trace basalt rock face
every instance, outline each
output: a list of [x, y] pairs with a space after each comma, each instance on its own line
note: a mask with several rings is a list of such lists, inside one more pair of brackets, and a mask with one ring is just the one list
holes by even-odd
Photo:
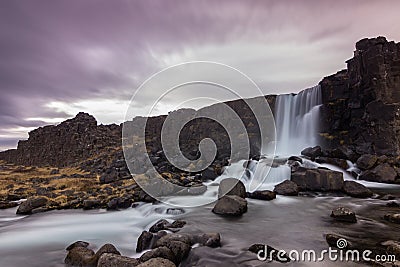
[[353, 57], [347, 61], [347, 69], [330, 76], [324, 78], [321, 82], [323, 101], [322, 113], [324, 124], [321, 130], [328, 147], [336, 147], [340, 144], [351, 145], [359, 154], [400, 155], [400, 43], [389, 42], [383, 37], [368, 39], [363, 39], [356, 43], [356, 49]]
[[121, 131], [120, 126], [114, 124], [110, 125], [97, 125], [96, 119], [92, 116], [86, 113], [80, 112], [74, 118], [67, 120], [56, 126], [52, 125], [38, 128], [30, 132], [28, 140], [19, 141], [17, 149], [0, 153], [0, 159], [17, 164], [25, 165], [46, 166], [54, 166], [61, 167], [70, 165], [87, 159], [110, 147], [116, 147], [120, 145]]

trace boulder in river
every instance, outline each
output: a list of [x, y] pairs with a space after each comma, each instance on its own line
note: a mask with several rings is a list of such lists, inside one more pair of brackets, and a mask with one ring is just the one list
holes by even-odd
[[361, 174], [359, 179], [364, 180], [375, 182], [387, 183], [391, 183], [395, 182], [397, 175], [397, 173], [393, 167], [392, 167], [387, 163], [383, 163], [370, 170], [365, 171]]
[[291, 181], [295, 182], [298, 186], [301, 191], [338, 191], [342, 190], [344, 181], [342, 172], [335, 171], [323, 168], [314, 169], [310, 169], [302, 167], [295, 170], [297, 171], [292, 171], [291, 177]]
[[301, 151], [301, 155], [303, 155], [312, 159], [313, 160], [317, 157], [321, 156], [322, 154], [322, 150], [320, 146], [314, 146], [316, 147], [311, 147], [305, 148], [305, 149]]
[[93, 256], [95, 255], [94, 251], [85, 247], [76, 247], [69, 250], [69, 251], [64, 261], [66, 265], [75, 266], [95, 266], [93, 263]]
[[274, 189], [274, 192], [280, 195], [293, 196], [297, 196], [299, 192], [299, 190], [298, 186], [295, 182], [288, 180], [286, 180], [281, 183], [276, 185]]
[[343, 191], [348, 195], [352, 197], [361, 198], [368, 198], [372, 196], [373, 195], [372, 191], [363, 185], [354, 181], [345, 181], [343, 187]]
[[20, 206], [18, 208], [16, 213], [19, 214], [31, 214], [32, 212], [32, 210], [45, 206], [47, 204], [48, 200], [46, 197], [42, 197], [38, 196], [40, 197], [31, 197], [26, 200], [27, 201], [22, 202]]
[[173, 252], [167, 247], [166, 246], [162, 246], [149, 251], [143, 254], [140, 258], [140, 262], [145, 262], [153, 258], [162, 258], [167, 259], [173, 262], [175, 261], [175, 256]]
[[400, 214], [386, 214], [385, 216], [384, 214], [384, 219], [390, 222], [400, 224]]
[[164, 219], [158, 220], [155, 224], [150, 227], [149, 232], [154, 233], [156, 233], [162, 230], [178, 231], [177, 230], [177, 229], [182, 228], [186, 223], [185, 221], [179, 220], [175, 221], [171, 223]]
[[139, 267], [176, 267], [176, 265], [174, 263], [167, 259], [161, 258], [153, 258], [145, 262], [138, 265], [136, 266]]
[[167, 247], [173, 253], [174, 257], [174, 262], [178, 264], [179, 263], [185, 258], [187, 257], [191, 249], [191, 244], [190, 239], [187, 235], [171, 234], [167, 234], [156, 241], [154, 248], [165, 247]]
[[80, 247], [85, 247], [85, 248], [89, 246], [89, 243], [84, 241], [77, 241], [69, 245], [66, 249], [68, 251], [72, 250], [73, 248]]
[[220, 215], [231, 216], [240, 216], [244, 213], [247, 212], [247, 201], [244, 199], [238, 196], [232, 195], [227, 195], [229, 196], [224, 196], [218, 200], [212, 211], [213, 212]]
[[357, 221], [355, 212], [345, 207], [338, 207], [333, 210], [331, 214], [331, 217], [338, 221], [353, 223], [356, 223]]
[[202, 245], [203, 246], [213, 247], [213, 248], [222, 246], [221, 245], [221, 238], [219, 233], [204, 233], [202, 234], [191, 235], [190, 237], [191, 245], [198, 244]]
[[373, 167], [377, 161], [378, 160], [378, 156], [369, 154], [365, 154], [358, 158], [358, 159], [356, 163], [358, 168], [359, 168], [362, 170], [367, 170]]
[[218, 197], [220, 198], [224, 196], [225, 195], [231, 195], [238, 196], [242, 198], [246, 198], [247, 195], [245, 186], [244, 185], [240, 180], [233, 178], [227, 178], [223, 180], [220, 183], [218, 191]]
[[257, 191], [250, 193], [247, 194], [247, 195], [249, 198], [261, 200], [268, 200], [266, 201], [272, 200], [276, 198], [276, 193], [272, 191], [268, 190], [259, 190], [261, 191]]
[[139, 260], [132, 258], [115, 254], [109, 253], [106, 253], [102, 254], [98, 262], [97, 267], [116, 267], [114, 266], [123, 267], [131, 267], [136, 266], [140, 264]]
[[349, 249], [353, 248], [353, 244], [352, 243], [348, 241], [346, 237], [335, 234], [327, 234], [325, 238], [329, 246], [331, 247], [343, 249]]

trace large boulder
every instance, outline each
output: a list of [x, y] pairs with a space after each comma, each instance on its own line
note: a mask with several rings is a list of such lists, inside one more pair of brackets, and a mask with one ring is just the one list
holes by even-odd
[[219, 186], [218, 193], [218, 197], [220, 198], [224, 196], [225, 195], [231, 195], [238, 196], [242, 198], [246, 198], [247, 195], [245, 186], [244, 185], [240, 180], [233, 178], [228, 178], [221, 181]]
[[280, 195], [293, 196], [297, 196], [299, 192], [299, 190], [298, 186], [295, 182], [288, 180], [286, 180], [281, 183], [275, 186], [274, 191], [276, 193]]
[[161, 258], [153, 258], [145, 262], [138, 265], [136, 266], [139, 267], [176, 267], [176, 265], [174, 263], [167, 259]]
[[297, 170], [292, 172], [291, 177], [291, 181], [297, 184], [300, 190], [305, 191], [341, 191], [344, 183], [343, 174], [344, 173], [340, 172], [322, 168], [315, 169], [299, 168]]
[[137, 252], [141, 252], [146, 249], [148, 249], [151, 245], [153, 237], [153, 234], [147, 231], [143, 231], [139, 237], [137, 241], [136, 253]]
[[97, 251], [93, 257], [94, 266], [96, 266], [98, 261], [102, 254], [106, 253], [110, 254], [121, 255], [119, 251], [116, 249], [114, 245], [110, 244], [105, 244]]
[[42, 207], [46, 205], [48, 201], [49, 200], [45, 197], [39, 197], [41, 196], [37, 197], [31, 197], [26, 200], [27, 201], [22, 202], [20, 206], [18, 208], [16, 213], [19, 214], [31, 214], [34, 209]]
[[272, 191], [268, 190], [260, 190], [262, 191], [257, 191], [250, 193], [248, 193], [248, 197], [253, 199], [264, 200], [268, 200], [266, 201], [272, 200], [276, 198], [276, 193]]
[[358, 168], [359, 168], [362, 170], [366, 170], [371, 168], [374, 166], [378, 159], [378, 156], [369, 154], [364, 154], [358, 159], [356, 163]]
[[174, 257], [174, 262], [178, 264], [179, 263], [185, 258], [187, 257], [191, 249], [191, 246], [190, 237], [186, 235], [172, 234], [167, 234], [159, 239], [155, 244], [154, 248], [167, 247], [173, 253]]
[[173, 252], [167, 247], [166, 246], [162, 246], [149, 251], [145, 253], [141, 256], [139, 260], [142, 262], [145, 262], [153, 258], [162, 258], [167, 259], [173, 262], [175, 262], [175, 256]]
[[244, 213], [247, 212], [247, 201], [244, 199], [238, 196], [232, 195], [227, 195], [229, 196], [224, 196], [218, 200], [212, 211], [213, 212], [220, 215], [231, 216], [240, 216]]
[[64, 261], [66, 265], [73, 266], [95, 266], [93, 262], [93, 256], [95, 255], [94, 251], [85, 247], [76, 247], [69, 250], [69, 251]]
[[368, 170], [364, 172], [360, 175], [359, 179], [364, 180], [375, 182], [388, 183], [394, 183], [396, 179], [397, 175], [395, 169], [388, 164], [384, 163], [377, 166], [371, 170]]
[[361, 198], [367, 198], [372, 196], [373, 195], [372, 191], [363, 185], [354, 181], [345, 181], [343, 187], [343, 191], [348, 195], [352, 197]]
[[314, 146], [316, 147], [311, 147], [305, 148], [305, 149], [301, 151], [301, 154], [310, 158], [313, 160], [317, 157], [321, 156], [322, 154], [322, 150], [320, 146]]
[[132, 258], [115, 254], [109, 253], [105, 253], [103, 254], [102, 254], [98, 262], [97, 267], [116, 267], [114, 266], [123, 267], [134, 267], [140, 264], [139, 260]]
[[333, 210], [331, 214], [331, 217], [338, 221], [354, 223], [358, 222], [357, 221], [356, 217], [355, 212], [354, 212], [348, 208], [344, 207], [338, 207]]

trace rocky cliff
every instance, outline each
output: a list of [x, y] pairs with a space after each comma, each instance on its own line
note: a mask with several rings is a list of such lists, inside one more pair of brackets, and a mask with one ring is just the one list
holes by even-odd
[[353, 57], [347, 61], [347, 68], [333, 75], [326, 77], [320, 82], [323, 94], [323, 105], [322, 109], [323, 121], [322, 133], [328, 147], [336, 147], [341, 144], [351, 145], [360, 155], [365, 153], [395, 156], [400, 154], [400, 43], [389, 42], [383, 37], [369, 39], [363, 39], [356, 43], [356, 49]]
[[[341, 145], [346, 145], [359, 154], [373, 154], [395, 156], [400, 155], [400, 43], [389, 42], [383, 37], [364, 39], [357, 42], [354, 57], [347, 61], [347, 68], [333, 75], [324, 78], [320, 83], [323, 96], [321, 136], [324, 138], [325, 148], [335, 148]], [[39, 128], [29, 133], [29, 139], [25, 141], [20, 141], [17, 149], [0, 153], [0, 159], [23, 165], [52, 166], [66, 166], [94, 158], [110, 149], [121, 148], [121, 125], [98, 125], [94, 117], [84, 113], [80, 113], [74, 118], [66, 121], [56, 126], [47, 126]], [[217, 143], [218, 152], [217, 158], [220, 163], [230, 155], [230, 147], [229, 138], [226, 132], [219, 124], [208, 119], [197, 119], [184, 126], [180, 136], [180, 141], [184, 155], [190, 158], [196, 158], [199, 141], [208, 136]], [[255, 156], [259, 153], [260, 136], [258, 126], [253, 114], [243, 100], [226, 102], [241, 118], [248, 132], [251, 145], [251, 156]], [[160, 116], [149, 118], [146, 128], [146, 140], [149, 152], [159, 159], [161, 152], [160, 131], [166, 116]], [[197, 112], [211, 112], [215, 105], [198, 111], [190, 110], [180, 110], [183, 116], [192, 116]], [[276, 96], [266, 96], [273, 112]], [[144, 118], [137, 118], [127, 123], [140, 124]], [[170, 166], [162, 169], [171, 170]]]

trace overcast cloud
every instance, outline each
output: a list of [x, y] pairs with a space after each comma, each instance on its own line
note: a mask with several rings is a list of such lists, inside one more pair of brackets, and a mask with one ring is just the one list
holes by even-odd
[[[42, 125], [59, 122], [81, 111], [92, 113], [100, 123], [122, 122], [130, 98], [138, 86], [151, 75], [166, 67], [187, 61], [200, 60], [215, 61], [233, 66], [250, 76], [261, 88], [265, 94], [295, 92], [318, 83], [324, 77], [346, 67], [344, 61], [352, 56], [355, 41], [365, 37], [385, 36], [390, 40], [400, 41], [400, 23], [398, 16], [400, 1], [240, 1], [188, 1], [88, 0], [84, 1], [54, 0], [23, 1], [0, 1], [0, 150], [15, 147], [18, 139], [26, 138], [28, 131]], [[174, 99], [170, 99], [162, 113], [175, 104]], [[139, 111], [148, 102], [137, 103]]]

